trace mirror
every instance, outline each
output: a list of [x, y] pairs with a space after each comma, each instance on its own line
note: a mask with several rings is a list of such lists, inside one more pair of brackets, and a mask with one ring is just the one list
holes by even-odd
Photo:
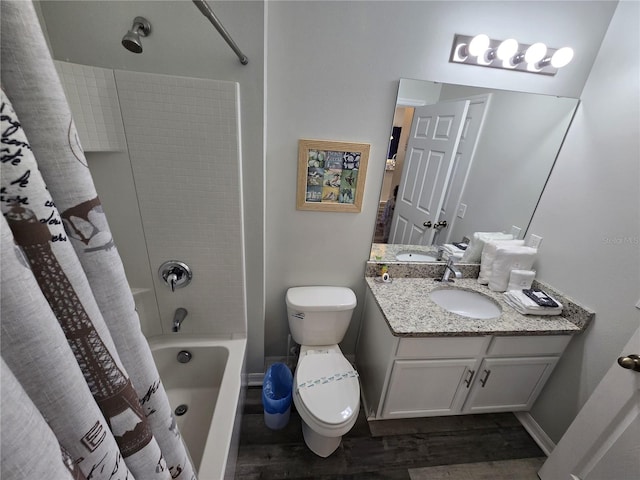
[[[388, 153], [386, 163], [370, 260], [375, 261], [399, 261], [412, 253], [417, 261], [429, 261], [439, 245], [458, 243], [480, 231], [514, 233], [515, 237], [523, 239], [578, 104], [578, 99], [407, 79], [400, 79], [399, 88]], [[436, 145], [419, 143], [447, 137], [447, 145]], [[397, 185], [397, 198], [393, 193]]]

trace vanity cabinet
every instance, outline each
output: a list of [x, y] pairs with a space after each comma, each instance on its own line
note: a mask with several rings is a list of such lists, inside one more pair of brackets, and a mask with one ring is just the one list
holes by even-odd
[[423, 360], [394, 360], [392, 372], [383, 406], [382, 418], [399, 418], [444, 415], [452, 415], [458, 413], [463, 400], [463, 390], [461, 386], [475, 369], [476, 359]]
[[485, 358], [476, 373], [472, 388], [469, 393], [463, 408], [463, 413], [480, 413], [506, 411], [525, 411], [530, 409], [559, 358], [544, 356], [540, 357]]
[[364, 406], [369, 420], [529, 410], [546, 382], [570, 339], [570, 335], [514, 336], [485, 335], [468, 337], [399, 337], [392, 335], [384, 317], [371, 293], [367, 292], [365, 311], [356, 354], [356, 364], [360, 375]]

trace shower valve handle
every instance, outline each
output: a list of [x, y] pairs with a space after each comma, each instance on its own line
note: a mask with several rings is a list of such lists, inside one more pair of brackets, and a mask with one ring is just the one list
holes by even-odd
[[173, 260], [161, 264], [158, 272], [160, 277], [167, 285], [173, 293], [177, 289], [187, 286], [190, 282], [193, 275], [191, 269], [185, 263]]
[[175, 287], [178, 280], [178, 276], [174, 273], [170, 273], [165, 279], [167, 283], [168, 283], [170, 287], [172, 292], [176, 291], [175, 290]]

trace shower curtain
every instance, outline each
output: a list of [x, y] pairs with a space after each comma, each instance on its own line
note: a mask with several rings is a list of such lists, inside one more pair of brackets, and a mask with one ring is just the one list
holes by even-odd
[[0, 125], [1, 137], [0, 172], [1, 301], [0, 478], [5, 479], [170, 479], [193, 480], [196, 474], [183, 443], [148, 346], [142, 334], [130, 289], [84, 156], [64, 93], [31, 2], [19, 0], [0, 1], [1, 71]]

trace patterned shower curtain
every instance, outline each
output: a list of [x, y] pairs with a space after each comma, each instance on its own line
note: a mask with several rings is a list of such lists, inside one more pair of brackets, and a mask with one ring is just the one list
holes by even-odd
[[0, 4], [1, 65], [0, 118], [1, 143], [0, 166], [1, 307], [0, 474], [1, 479], [172, 479], [195, 480], [195, 473], [179, 432], [147, 343], [141, 331], [133, 299], [72, 120], [71, 114], [31, 1], [3, 0]]

